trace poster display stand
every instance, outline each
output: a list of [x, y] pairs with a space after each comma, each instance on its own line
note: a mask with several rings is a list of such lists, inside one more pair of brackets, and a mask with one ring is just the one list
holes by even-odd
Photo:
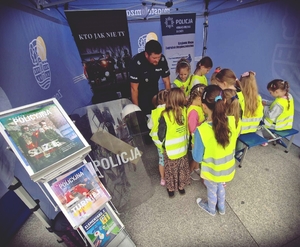
[[[12, 150], [20, 161], [30, 177], [34, 182], [43, 183], [45, 187], [74, 229], [80, 232], [84, 238], [87, 246], [135, 246], [126, 232], [123, 224], [109, 204], [111, 196], [101, 182], [92, 163], [86, 161], [85, 158], [92, 149], [55, 98], [47, 100], [24, 106], [0, 113], [0, 131]], [[51, 228], [50, 221], [42, 211], [36, 206], [37, 204], [21, 186], [17, 186], [19, 181], [15, 179], [14, 183], [11, 187], [30, 209], [38, 208], [34, 211], [47, 229]]]
[[[20, 180], [15, 177], [14, 178], [12, 184], [10, 185], [8, 189], [14, 191], [16, 194], [24, 203], [37, 217], [42, 223], [49, 232], [53, 232], [51, 228], [51, 222], [50, 220], [41, 209], [38, 202], [33, 199], [30, 195], [25, 189], [20, 181]], [[57, 235], [56, 234], [57, 242], [60, 243], [64, 241]]]

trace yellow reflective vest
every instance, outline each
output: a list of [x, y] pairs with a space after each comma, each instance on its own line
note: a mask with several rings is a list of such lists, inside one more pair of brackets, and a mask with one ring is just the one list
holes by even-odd
[[151, 137], [154, 143], [158, 149], [163, 150], [162, 146], [162, 142], [159, 140], [158, 136], [158, 132], [159, 120], [161, 116], [162, 111], [165, 109], [165, 105], [162, 106], [157, 108], [151, 111], [151, 118], [153, 122], [153, 126], [149, 134]]
[[188, 91], [188, 95], [189, 95], [191, 90], [194, 85], [199, 84], [203, 84], [207, 86], [208, 84], [206, 76], [204, 75], [201, 76], [197, 75], [193, 74], [195, 75], [192, 75], [190, 85], [189, 83]]
[[208, 180], [218, 183], [223, 182], [228, 182], [232, 180], [235, 174], [235, 158], [234, 158], [236, 142], [240, 131], [240, 125], [236, 128], [235, 122], [235, 118], [232, 116], [228, 116], [228, 125], [231, 132], [229, 135], [229, 144], [224, 148], [219, 144], [218, 144], [216, 139], [215, 134], [210, 124], [206, 122], [202, 123], [198, 128], [204, 147], [204, 152], [203, 159], [201, 165], [201, 177]]
[[272, 103], [270, 106], [271, 111], [274, 106], [274, 105], [278, 104], [283, 108], [283, 112], [273, 121], [269, 118], [264, 118], [264, 122], [267, 128], [278, 130], [283, 130], [292, 129], [293, 125], [294, 113], [294, 102], [293, 98], [290, 93], [289, 96], [289, 101], [290, 105], [288, 110], [288, 100], [285, 98], [276, 98]]
[[175, 87], [181, 88], [183, 85], [184, 89], [185, 96], [188, 96], [189, 94], [189, 92], [188, 91], [190, 82], [191, 76], [188, 76], [187, 80], [184, 82], [183, 83], [180, 79], [176, 78], [173, 83], [175, 83], [173, 84], [177, 86]]
[[263, 117], [263, 107], [262, 100], [261, 96], [258, 96], [257, 102], [258, 100], [258, 106], [253, 116], [249, 117], [247, 117], [245, 116], [245, 112], [243, 109], [242, 120], [241, 134], [251, 133], [256, 132], [261, 121]]
[[238, 96], [238, 100], [240, 105], [240, 107], [243, 113], [245, 108], [244, 96], [242, 92], [243, 91], [238, 91], [240, 92], [236, 92], [237, 96]]
[[[189, 107], [187, 112], [187, 116], [189, 116], [189, 115], [192, 110], [196, 110], [198, 114], [199, 117], [197, 126], [199, 126], [203, 121], [204, 123], [205, 118], [205, 114], [201, 106], [192, 105], [190, 106]], [[192, 137], [191, 142], [193, 145], [194, 143], [193, 133], [191, 133]]]
[[198, 126], [199, 125], [205, 120], [205, 114], [201, 106], [191, 105], [188, 107], [187, 114], [188, 117], [189, 115], [192, 110], [196, 110], [198, 114], [199, 118]]
[[169, 117], [167, 113], [163, 113], [164, 118], [166, 122], [167, 129], [166, 133], [165, 142], [164, 144], [167, 156], [172, 160], [178, 159], [186, 155], [188, 150], [188, 146], [189, 134], [188, 130], [187, 121], [186, 109], [185, 107], [182, 109], [183, 125], [178, 125], [176, 121], [175, 120], [173, 112], [169, 112]]

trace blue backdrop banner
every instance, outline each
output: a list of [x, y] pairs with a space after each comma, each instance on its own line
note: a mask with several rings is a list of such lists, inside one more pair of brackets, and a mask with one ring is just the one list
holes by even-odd
[[12, 107], [16, 107], [32, 103], [46, 99], [56, 97], [67, 112], [71, 112], [76, 108], [89, 104], [92, 94], [86, 79], [83, 74], [82, 64], [73, 38], [69, 27], [67, 23], [59, 20], [59, 14], [53, 9], [45, 12], [57, 17], [50, 17], [33, 9], [29, 9], [19, 4], [18, 8], [1, 6], [0, 11], [1, 18], [5, 19], [10, 25], [0, 22], [0, 30], [3, 34], [0, 39], [1, 53], [0, 68], [1, 66], [1, 78], [0, 85], [3, 91], [7, 96]]
[[176, 75], [176, 64], [180, 58], [184, 58], [188, 59], [191, 64], [192, 69], [194, 68], [192, 60], [195, 56], [195, 32], [196, 16], [195, 12], [190, 14], [184, 14], [162, 15], [160, 17], [162, 31], [163, 45], [163, 51], [165, 55], [169, 65], [171, 74], [170, 75], [171, 82], [175, 81]]

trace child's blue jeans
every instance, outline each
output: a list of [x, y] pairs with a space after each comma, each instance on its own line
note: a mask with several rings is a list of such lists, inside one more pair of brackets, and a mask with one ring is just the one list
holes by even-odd
[[204, 184], [205, 184], [207, 188], [208, 205], [209, 211], [213, 213], [216, 212], [216, 205], [218, 208], [218, 210], [223, 211], [225, 211], [225, 189], [223, 185], [223, 183], [216, 183], [208, 180], [204, 180]]

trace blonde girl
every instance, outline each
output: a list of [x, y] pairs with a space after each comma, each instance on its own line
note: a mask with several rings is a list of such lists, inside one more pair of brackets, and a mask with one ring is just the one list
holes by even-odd
[[188, 158], [187, 156], [189, 135], [187, 121], [186, 106], [185, 108], [186, 102], [184, 92], [179, 88], [172, 88], [169, 92], [166, 102], [165, 110], [162, 113], [159, 121], [158, 136], [164, 148], [165, 179], [167, 191], [170, 198], [174, 197], [174, 192], [178, 190], [181, 195], [185, 194], [185, 186], [190, 183]]
[[256, 79], [256, 73], [252, 71], [248, 71], [242, 74], [239, 81], [244, 100], [244, 107], [242, 110], [242, 121], [241, 134], [251, 133], [257, 131], [261, 120], [263, 116], [263, 108], [262, 99], [258, 92], [257, 84]]
[[160, 176], [161, 178], [160, 183], [163, 187], [165, 184], [164, 166], [163, 149], [162, 144], [158, 137], [158, 133], [157, 135], [158, 129], [159, 121], [161, 114], [162, 111], [165, 110], [165, 103], [167, 98], [168, 92], [168, 90], [160, 90], [156, 96], [154, 96], [152, 101], [154, 105], [156, 108], [155, 109], [151, 111], [151, 114], [147, 124], [149, 129], [151, 129], [150, 133], [149, 134], [157, 148], [158, 152], [159, 162], [159, 170]]
[[188, 60], [184, 58], [181, 58], [177, 63], [176, 68], [176, 72], [177, 76], [173, 83], [175, 88], [176, 87], [177, 87], [182, 89], [186, 96], [188, 96], [188, 87], [190, 82], [191, 66]]
[[[187, 105], [188, 110], [187, 111], [188, 125], [189, 131], [191, 138], [191, 147], [193, 147], [193, 135], [196, 129], [205, 119], [205, 115], [202, 108], [202, 102], [201, 100], [202, 94], [206, 85], [202, 84], [196, 84], [191, 90]], [[200, 175], [199, 163], [198, 163], [193, 160], [190, 163], [190, 176], [192, 180], [200, 180], [200, 178], [199, 173]]]

